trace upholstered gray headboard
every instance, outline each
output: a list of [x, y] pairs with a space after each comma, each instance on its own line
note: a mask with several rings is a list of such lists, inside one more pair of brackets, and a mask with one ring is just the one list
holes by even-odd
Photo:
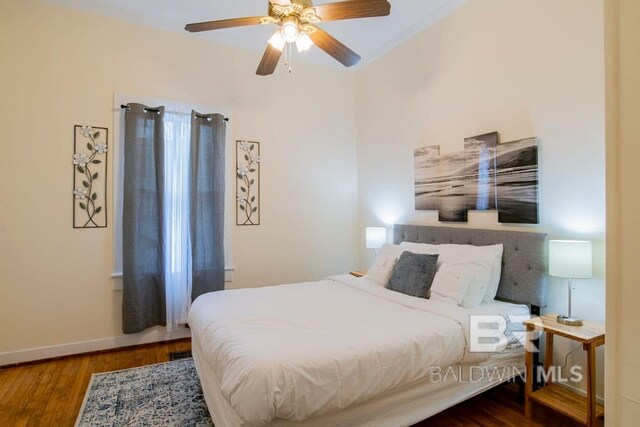
[[440, 244], [468, 244], [478, 246], [492, 245], [502, 243], [504, 247], [502, 273], [497, 297], [509, 301], [527, 304], [540, 307], [547, 307], [547, 277], [548, 265], [547, 242], [548, 238], [547, 234], [523, 232], [485, 230], [462, 228], [425, 226], [415, 225], [394, 225], [394, 244], [399, 244], [404, 241], [419, 243]]

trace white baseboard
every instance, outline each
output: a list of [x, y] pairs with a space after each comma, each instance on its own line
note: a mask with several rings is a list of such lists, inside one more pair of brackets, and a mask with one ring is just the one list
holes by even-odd
[[138, 345], [191, 337], [190, 329], [186, 328], [180, 328], [169, 332], [163, 327], [157, 327], [139, 334], [125, 335], [114, 337], [95, 340], [28, 349], [11, 352], [4, 352], [0, 353], [0, 366], [10, 365], [15, 364], [72, 355]]

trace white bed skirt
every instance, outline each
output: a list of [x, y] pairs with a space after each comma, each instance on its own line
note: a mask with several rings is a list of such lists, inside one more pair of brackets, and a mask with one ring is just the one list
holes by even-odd
[[[433, 383], [429, 377], [363, 403], [354, 405], [334, 413], [297, 422], [278, 419], [267, 425], [271, 427], [291, 427], [295, 426], [314, 427], [372, 427], [391, 427], [410, 426], [498, 385], [524, 372], [524, 348], [518, 348], [493, 355], [483, 362], [471, 365], [457, 365], [442, 369], [439, 381]], [[218, 379], [208, 363], [203, 363], [203, 353], [195, 339], [192, 346], [194, 360], [200, 379], [206, 402], [216, 427], [238, 427], [246, 425], [221, 394]], [[474, 376], [473, 382], [469, 378], [469, 374]]]

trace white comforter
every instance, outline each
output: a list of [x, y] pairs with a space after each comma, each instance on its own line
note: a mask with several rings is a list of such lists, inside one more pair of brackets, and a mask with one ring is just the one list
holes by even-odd
[[449, 366], [463, 361], [467, 340], [468, 312], [456, 306], [407, 296], [380, 287], [366, 280], [341, 276], [318, 282], [213, 293], [202, 296], [193, 303], [189, 321], [193, 337], [207, 358], [198, 362], [209, 364], [218, 378], [221, 393], [247, 426], [265, 425], [277, 418], [298, 421], [338, 410], [374, 397], [425, 377], [433, 366]]

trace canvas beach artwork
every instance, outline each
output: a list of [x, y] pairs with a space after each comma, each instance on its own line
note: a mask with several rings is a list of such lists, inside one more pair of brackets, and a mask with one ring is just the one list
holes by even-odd
[[415, 210], [439, 210], [439, 204], [437, 195], [438, 185], [432, 182], [434, 176], [438, 165], [440, 153], [440, 147], [437, 145], [414, 150], [415, 198]]
[[466, 138], [464, 147], [465, 159], [465, 166], [463, 171], [461, 171], [461, 177], [465, 183], [466, 210], [496, 210], [498, 206], [498, 202], [496, 180], [496, 158], [497, 148], [499, 141], [499, 136], [498, 132], [493, 132], [487, 134]]
[[497, 177], [499, 222], [513, 224], [539, 224], [539, 181], [538, 150], [539, 140], [535, 138], [529, 138], [497, 145]]
[[468, 222], [468, 211], [477, 211], [498, 210], [499, 223], [514, 224], [539, 224], [539, 191], [538, 138], [531, 138], [500, 144], [498, 131], [465, 139], [465, 150], [441, 155], [440, 146], [436, 145], [414, 150], [415, 189], [415, 210], [437, 210], [441, 222]]
[[461, 176], [461, 172], [464, 168], [465, 164], [464, 152], [458, 152], [439, 156], [440, 150], [439, 146], [432, 146], [414, 151], [415, 174], [415, 202], [416, 210], [439, 210], [439, 220], [445, 222], [467, 222], [467, 210], [465, 204], [465, 183]]

